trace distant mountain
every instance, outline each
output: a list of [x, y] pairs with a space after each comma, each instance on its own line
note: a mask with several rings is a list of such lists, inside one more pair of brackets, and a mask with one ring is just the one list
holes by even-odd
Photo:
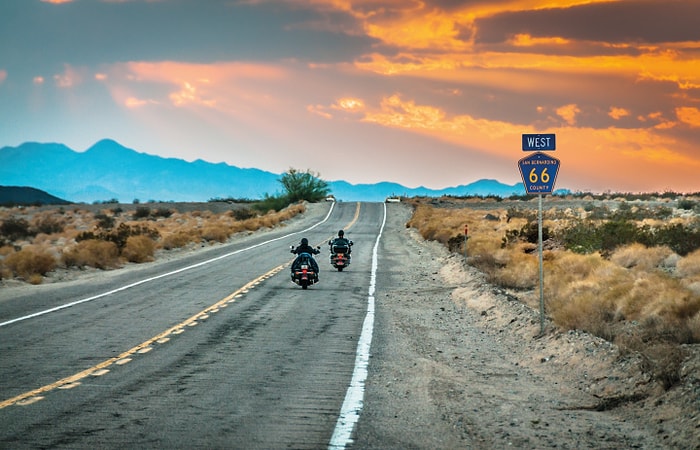
[[30, 187], [6, 186], [0, 186], [0, 205], [14, 206], [19, 205], [56, 205], [69, 204], [69, 202], [51, 195], [41, 190]]
[[[243, 169], [223, 163], [216, 164], [198, 160], [191, 162], [145, 154], [126, 148], [112, 140], [101, 140], [84, 152], [76, 152], [62, 144], [48, 143], [25, 143], [17, 147], [0, 147], [0, 184], [7, 186], [31, 186], [68, 201], [89, 203], [114, 199], [126, 203], [134, 201], [205, 201], [215, 198], [237, 198], [260, 199], [266, 194], [275, 195], [281, 191], [280, 175], [256, 169]], [[522, 184], [506, 185], [493, 180], [481, 180], [471, 184], [439, 190], [424, 188], [410, 188], [391, 182], [353, 185], [345, 181], [329, 181], [329, 187], [337, 199], [349, 201], [382, 201], [388, 196], [493, 195], [502, 197], [525, 193]]]

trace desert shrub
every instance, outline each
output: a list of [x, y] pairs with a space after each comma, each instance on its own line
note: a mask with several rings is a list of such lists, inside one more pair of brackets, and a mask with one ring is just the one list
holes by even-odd
[[168, 208], [161, 207], [152, 212], [152, 216], [155, 217], [168, 218], [172, 216], [173, 212], [174, 211]]
[[677, 262], [676, 267], [678, 274], [683, 277], [690, 278], [695, 278], [700, 276], [700, 249], [692, 252], [687, 255], [683, 258]]
[[502, 287], [520, 289], [527, 289], [532, 288], [538, 284], [539, 262], [535, 254], [528, 254], [523, 251], [524, 247], [515, 251], [507, 252], [507, 259], [501, 258], [494, 271], [492, 272], [491, 281]]
[[258, 212], [254, 211], [249, 208], [238, 208], [232, 210], [229, 214], [236, 220], [241, 221], [253, 218], [257, 216]]
[[696, 207], [697, 203], [697, 202], [694, 201], [689, 199], [682, 199], [678, 201], [678, 207], [679, 209], [688, 210], [692, 210]]
[[34, 235], [30, 229], [30, 223], [25, 219], [12, 216], [4, 220], [0, 226], [0, 236], [7, 238], [10, 242], [20, 240]]
[[202, 238], [199, 232], [195, 230], [179, 230], [174, 232], [164, 235], [161, 241], [160, 245], [163, 249], [170, 250], [176, 248], [181, 248], [193, 242], [199, 242]]
[[137, 220], [140, 219], [144, 219], [150, 217], [151, 213], [151, 212], [150, 208], [146, 207], [137, 207], [133, 214], [132, 215], [133, 219]]
[[119, 263], [119, 247], [113, 242], [96, 239], [87, 239], [79, 242], [74, 246], [65, 250], [62, 255], [62, 261], [68, 267], [77, 267], [81, 268], [88, 266], [103, 269], [118, 267]]
[[97, 227], [106, 230], [112, 229], [116, 222], [115, 218], [107, 215], [103, 213], [95, 214], [95, 218], [97, 221]]
[[689, 227], [679, 223], [666, 226], [654, 231], [647, 240], [652, 241], [656, 245], [665, 245], [669, 247], [679, 255], [684, 256], [700, 248], [700, 230]]
[[223, 243], [230, 237], [230, 229], [222, 225], [218, 224], [211, 224], [204, 227], [201, 232], [201, 235], [204, 240], [211, 241], [215, 241]]
[[639, 241], [640, 232], [636, 224], [625, 219], [621, 220], [613, 220], [605, 222], [597, 229], [600, 236], [601, 250], [604, 254], [609, 254], [617, 248], [617, 247]]
[[639, 243], [634, 243], [616, 249], [610, 258], [612, 262], [626, 268], [635, 268], [648, 271], [659, 267], [673, 252], [667, 247], [648, 247]]
[[76, 237], [76, 241], [93, 240], [100, 240], [112, 242], [115, 244], [120, 251], [126, 246], [127, 239], [132, 236], [144, 235], [154, 240], [158, 238], [160, 235], [158, 231], [145, 225], [129, 225], [125, 223], [121, 223], [116, 229], [105, 230], [99, 229], [95, 232], [82, 232]]
[[284, 196], [270, 196], [267, 194], [265, 194], [263, 199], [251, 205], [251, 208], [255, 210], [263, 213], [267, 213], [269, 211], [279, 211], [287, 207], [291, 203], [288, 197]]
[[38, 214], [31, 220], [31, 228], [37, 233], [51, 234], [64, 232], [63, 231], [66, 225], [66, 221], [63, 217], [52, 214]]
[[[502, 248], [518, 242], [524, 242], [533, 244], [537, 244], [539, 241], [539, 227], [537, 219], [536, 221], [530, 221], [524, 225], [520, 230], [508, 230], [502, 240]], [[549, 228], [543, 225], [542, 230], [543, 241], [550, 239], [551, 235]]]
[[5, 266], [11, 270], [14, 275], [35, 283], [49, 272], [55, 269], [57, 262], [54, 256], [44, 250], [27, 247], [19, 251], [11, 254], [6, 257], [4, 261]]
[[514, 218], [522, 218], [527, 219], [528, 222], [534, 221], [537, 222], [537, 212], [530, 209], [513, 207], [509, 207], [507, 210], [507, 222]]
[[580, 220], [575, 220], [568, 226], [557, 232], [557, 239], [561, 241], [567, 249], [577, 253], [586, 254], [592, 253], [598, 251], [602, 245], [602, 241], [600, 235], [594, 222], [590, 220]]
[[126, 244], [121, 253], [122, 255], [128, 262], [141, 263], [153, 260], [153, 257], [155, 248], [155, 244], [153, 240], [147, 236], [143, 235], [134, 235], [127, 238]]

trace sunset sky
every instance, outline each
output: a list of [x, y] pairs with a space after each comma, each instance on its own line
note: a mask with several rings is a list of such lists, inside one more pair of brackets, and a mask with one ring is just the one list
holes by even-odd
[[345, 180], [354, 184], [393, 181], [411, 187], [444, 188], [488, 178], [511, 184], [522, 180], [516, 162], [529, 154], [521, 149], [522, 133], [556, 133], [557, 149], [549, 154], [562, 161], [556, 187], [595, 192], [700, 192], [700, 0], [307, 0], [3, 0], [0, 4], [0, 147], [32, 142], [58, 142], [80, 152], [106, 137], [137, 151], [167, 157], [218, 162], [281, 173], [292, 167], [317, 172], [326, 180]]

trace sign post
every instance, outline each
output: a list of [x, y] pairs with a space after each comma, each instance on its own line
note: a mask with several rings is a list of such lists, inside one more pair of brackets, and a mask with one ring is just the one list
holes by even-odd
[[518, 165], [525, 188], [527, 194], [538, 194], [538, 242], [540, 309], [541, 334], [544, 334], [544, 286], [543, 251], [542, 198], [543, 194], [552, 194], [561, 161], [540, 151], [556, 150], [556, 136], [552, 134], [522, 134], [522, 151], [535, 151], [535, 153], [519, 160]]
[[465, 224], [464, 229], [464, 243], [465, 247], [464, 248], [465, 256], [465, 260], [467, 260], [467, 249], [468, 231], [468, 226], [469, 225]]

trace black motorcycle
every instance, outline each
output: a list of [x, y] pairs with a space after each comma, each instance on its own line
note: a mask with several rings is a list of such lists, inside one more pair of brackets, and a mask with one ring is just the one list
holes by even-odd
[[[319, 281], [318, 275], [318, 271], [316, 262], [311, 254], [307, 252], [300, 253], [292, 264], [291, 269], [291, 281], [305, 289]], [[290, 250], [291, 253], [295, 253], [295, 247], [291, 245]], [[320, 247], [317, 247], [314, 251], [315, 254], [320, 253]]]
[[345, 268], [350, 265], [351, 257], [350, 252], [350, 248], [354, 243], [351, 241], [347, 241], [347, 243], [338, 243], [333, 241], [329, 241], [330, 251], [330, 264], [340, 272]]

